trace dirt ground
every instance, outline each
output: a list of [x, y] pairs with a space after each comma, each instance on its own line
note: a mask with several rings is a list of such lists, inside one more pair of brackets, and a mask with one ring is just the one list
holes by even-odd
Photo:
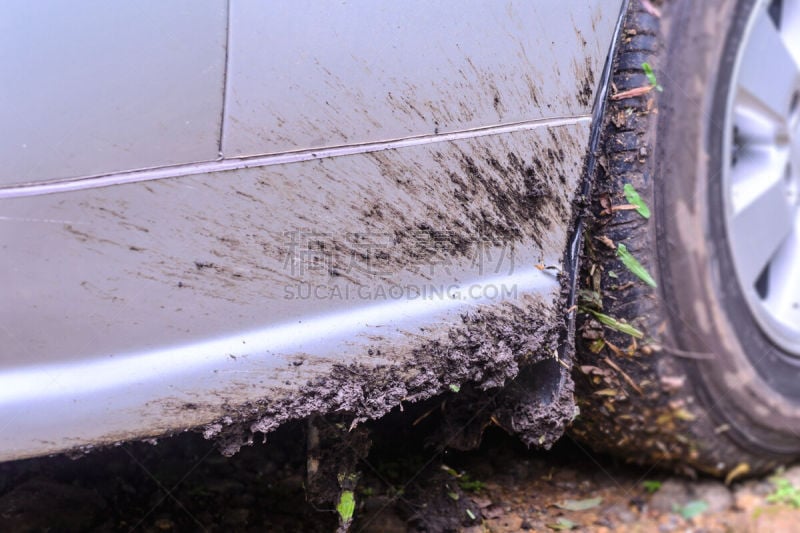
[[[656, 468], [632, 466], [614, 458], [595, 454], [566, 436], [549, 452], [531, 451], [498, 430], [490, 427], [479, 450], [460, 453], [432, 443], [429, 420], [413, 425], [407, 415], [373, 425], [371, 453], [360, 464], [353, 532], [453, 531], [492, 532], [574, 530], [638, 532], [661, 531], [792, 531], [800, 521], [800, 483], [800, 466], [789, 469], [775, 477], [737, 482], [728, 487], [718, 480], [678, 478]], [[334, 508], [314, 508], [304, 497], [305, 433], [302, 423], [281, 428], [266, 444], [257, 443], [229, 459], [218, 454], [213, 443], [191, 433], [152, 443], [126, 444], [76, 459], [61, 456], [0, 464], [0, 531], [233, 531], [336, 531], [338, 516]]]

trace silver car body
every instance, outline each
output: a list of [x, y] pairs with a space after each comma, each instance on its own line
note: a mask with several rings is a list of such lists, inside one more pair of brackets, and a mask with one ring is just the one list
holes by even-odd
[[[448, 388], [448, 376], [440, 376], [421, 390], [409, 385], [425, 371], [418, 358], [426, 346], [445, 344], [471, 313], [502, 316], [521, 310], [560, 324], [559, 283], [591, 132], [593, 109], [623, 0], [335, 2], [233, 0], [134, 2], [9, 0], [0, 23], [0, 63], [2, 70], [0, 156], [0, 461], [153, 436], [205, 425], [210, 436], [250, 409], [253, 431], [268, 431], [283, 420], [322, 409], [349, 409], [363, 419]], [[366, 373], [391, 373], [397, 386], [376, 409], [352, 408], [347, 391], [321, 405], [295, 405], [293, 413], [263, 418], [263, 405], [286, 405], [305, 387], [341, 368]]]

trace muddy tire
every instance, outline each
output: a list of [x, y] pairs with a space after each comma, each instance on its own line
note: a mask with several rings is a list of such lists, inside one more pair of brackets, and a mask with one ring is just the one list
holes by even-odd
[[[761, 473], [800, 456], [800, 360], [770, 341], [749, 311], [735, 276], [722, 216], [721, 171], [726, 104], [736, 53], [754, 1], [667, 1], [660, 18], [631, 0], [612, 69], [612, 85], [603, 126], [602, 149], [592, 195], [593, 220], [587, 227], [581, 279], [582, 286], [575, 377], [580, 414], [571, 432], [596, 450], [618, 453], [631, 460], [691, 472], [697, 469], [717, 475]], [[657, 282], [657, 288], [650, 287], [620, 262], [618, 245], [623, 244]], [[641, 63], [650, 63], [663, 90], [616, 100], [612, 95], [650, 85]], [[623, 190], [626, 184], [632, 185], [653, 213], [649, 219], [623, 206], [630, 203]], [[643, 333], [639, 339], [600, 322], [608, 316]]]

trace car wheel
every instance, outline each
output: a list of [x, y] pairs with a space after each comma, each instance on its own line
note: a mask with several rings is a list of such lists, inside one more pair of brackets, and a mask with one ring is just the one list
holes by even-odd
[[582, 412], [573, 429], [574, 435], [599, 449], [622, 453], [631, 459], [682, 469], [693, 468], [728, 477], [763, 472], [800, 455], [800, 66], [800, 0], [674, 1], [659, 7], [632, 0], [613, 65], [612, 85], [603, 127], [603, 148], [593, 190], [594, 219], [586, 234], [576, 383]]

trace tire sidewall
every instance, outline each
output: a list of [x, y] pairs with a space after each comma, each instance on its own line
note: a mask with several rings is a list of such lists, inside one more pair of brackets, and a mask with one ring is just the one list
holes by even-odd
[[[765, 336], [750, 313], [737, 282], [722, 217], [722, 178], [723, 128], [728, 92], [740, 40], [755, 0], [738, 1], [707, 0], [679, 2], [670, 22], [668, 48], [661, 66], [665, 91], [659, 100], [658, 143], [654, 166], [657, 243], [663, 299], [670, 319], [670, 328], [681, 349], [712, 357], [685, 363], [698, 395], [715, 420], [730, 427], [729, 434], [741, 445], [762, 454], [789, 455], [800, 453], [800, 404], [786, 389], [783, 394], [769, 384], [790, 372], [798, 374], [798, 366]], [[800, 392], [795, 384], [795, 396]]]

